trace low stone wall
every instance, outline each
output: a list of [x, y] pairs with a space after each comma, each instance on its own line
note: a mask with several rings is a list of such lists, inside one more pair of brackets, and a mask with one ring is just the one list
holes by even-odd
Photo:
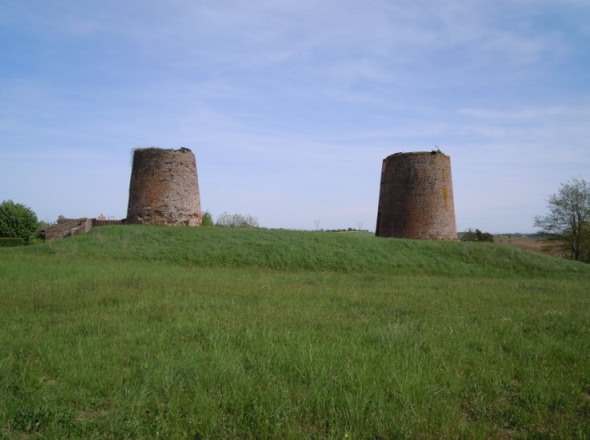
[[120, 225], [124, 223], [122, 220], [110, 220], [92, 219], [92, 226], [95, 227], [105, 226]]
[[76, 219], [71, 219], [59, 218], [56, 226], [53, 226], [45, 229], [45, 241], [48, 242], [78, 235], [89, 232], [93, 226], [93, 220], [88, 218]]
[[93, 227], [108, 226], [124, 224], [124, 220], [106, 220], [85, 218], [71, 219], [60, 217], [57, 222], [57, 225], [45, 229], [45, 241], [48, 242], [74, 236], [89, 232]]

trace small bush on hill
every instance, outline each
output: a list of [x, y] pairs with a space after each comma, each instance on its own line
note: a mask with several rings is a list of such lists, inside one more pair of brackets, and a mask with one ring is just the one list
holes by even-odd
[[219, 216], [217, 220], [216, 225], [222, 227], [242, 228], [253, 227], [257, 227], [259, 226], [257, 218], [249, 215], [235, 214], [231, 214], [224, 212]]
[[22, 204], [16, 203], [10, 200], [5, 200], [0, 206], [0, 237], [11, 238], [21, 238], [27, 245], [38, 231], [38, 220], [36, 214], [29, 208]]
[[210, 213], [207, 211], [206, 211], [203, 213], [201, 226], [213, 226], [214, 224], [214, 222], [211, 213]]
[[461, 234], [461, 241], [480, 242], [494, 242], [494, 238], [492, 234], [480, 231], [479, 229], [471, 230], [473, 229], [469, 229]]
[[10, 247], [23, 246], [25, 241], [21, 238], [9, 238], [3, 237], [1, 238], [0, 239], [0, 247]]

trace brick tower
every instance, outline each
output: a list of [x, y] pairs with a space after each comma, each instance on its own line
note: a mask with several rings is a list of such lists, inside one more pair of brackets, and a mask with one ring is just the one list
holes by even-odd
[[134, 151], [129, 193], [129, 199], [126, 223], [131, 224], [147, 224], [197, 226], [201, 225], [202, 219], [196, 163], [195, 157], [191, 150], [184, 148], [178, 150], [154, 148], [141, 148]]
[[457, 240], [450, 157], [438, 151], [428, 152], [397, 153], [389, 156], [383, 160], [376, 230], [376, 236], [389, 237], [440, 240]]

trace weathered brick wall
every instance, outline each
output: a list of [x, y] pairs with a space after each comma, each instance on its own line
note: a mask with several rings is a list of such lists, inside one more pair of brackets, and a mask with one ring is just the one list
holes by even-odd
[[383, 162], [376, 230], [376, 236], [389, 237], [446, 240], [457, 240], [451, 170], [450, 157], [438, 152], [417, 152], [413, 153], [399, 153], [388, 156]]
[[92, 228], [93, 224], [92, 219], [87, 218], [73, 219], [60, 218], [58, 220], [57, 225], [45, 229], [45, 241], [52, 241], [74, 236], [89, 232]]
[[178, 150], [154, 148], [144, 148], [134, 150], [133, 162], [129, 193], [129, 199], [126, 223], [131, 224], [148, 224], [200, 226], [202, 219], [195, 155], [188, 149], [182, 148]]
[[93, 227], [107, 226], [120, 225], [124, 223], [120, 220], [108, 220], [96, 219], [92, 219], [92, 223]]
[[93, 227], [119, 225], [123, 223], [121, 220], [104, 220], [85, 218], [72, 219], [61, 217], [59, 217], [56, 225], [46, 228], [44, 232], [45, 237], [45, 241], [52, 241], [74, 236], [84, 233], [90, 232]]

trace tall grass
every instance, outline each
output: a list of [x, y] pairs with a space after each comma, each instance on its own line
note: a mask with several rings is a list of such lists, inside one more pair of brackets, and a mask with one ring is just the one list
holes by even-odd
[[533, 254], [505, 245], [500, 246], [486, 243], [448, 242], [444, 241], [398, 240], [378, 238], [368, 233], [333, 233], [262, 229], [202, 228], [175, 228], [152, 226], [115, 226], [99, 228], [75, 240], [54, 242], [47, 246], [24, 248], [24, 252], [72, 258], [86, 257], [194, 265], [202, 267], [260, 267], [291, 271], [368, 272], [381, 273], [449, 275], [455, 276], [472, 275], [507, 277], [512, 275], [541, 276], [590, 276], [590, 266]]
[[[207, 231], [189, 235], [184, 228], [135, 228], [100, 229], [87, 236], [34, 248], [0, 250], [0, 438], [337, 438], [586, 438], [590, 433], [590, 301], [586, 266], [534, 257], [505, 248], [383, 240], [352, 234], [337, 235], [286, 231]], [[401, 255], [368, 271], [362, 271], [364, 258], [353, 259], [350, 248], [369, 254], [366, 248], [394, 250]], [[265, 268], [248, 246], [268, 250], [282, 270]], [[297, 254], [297, 242], [320, 254], [311, 270], [302, 270], [304, 250]], [[328, 270], [337, 261], [328, 250], [340, 248], [349, 266]], [[527, 269], [513, 269], [506, 278], [499, 275], [501, 266], [521, 260]], [[225, 252], [214, 258], [217, 243], [225, 238]], [[428, 255], [419, 261], [420, 251]]]

